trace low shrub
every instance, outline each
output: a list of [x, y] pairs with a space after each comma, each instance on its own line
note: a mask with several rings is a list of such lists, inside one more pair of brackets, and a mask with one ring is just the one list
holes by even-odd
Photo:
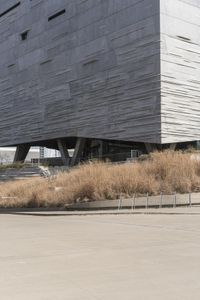
[[151, 154], [143, 160], [117, 165], [98, 162], [84, 164], [74, 168], [69, 172], [63, 172], [58, 174], [55, 179], [49, 180], [42, 178], [6, 183], [0, 185], [0, 196], [8, 197], [10, 198], [0, 198], [0, 207], [64, 207], [68, 204], [83, 201], [89, 201], [110, 199], [116, 199], [123, 195], [126, 197], [131, 197], [135, 194], [142, 195], [149, 193], [149, 195], [156, 195], [162, 192], [168, 194], [175, 191], [179, 193], [196, 192], [200, 192], [200, 162], [198, 154], [169, 151], [157, 152]]

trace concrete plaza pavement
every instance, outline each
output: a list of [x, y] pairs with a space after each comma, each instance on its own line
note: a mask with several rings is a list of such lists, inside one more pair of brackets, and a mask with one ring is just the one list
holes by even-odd
[[[184, 214], [166, 214], [101, 215], [65, 216], [61, 215], [53, 216], [5, 214], [0, 214], [0, 300], [118, 300], [141, 300], [146, 299], [151, 300], [186, 300], [190, 299], [195, 300], [200, 298], [200, 209], [182, 208]], [[190, 214], [195, 210], [197, 214]]]

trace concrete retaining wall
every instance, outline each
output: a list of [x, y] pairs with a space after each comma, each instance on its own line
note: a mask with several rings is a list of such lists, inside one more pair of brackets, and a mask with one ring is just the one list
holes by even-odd
[[84, 203], [80, 203], [74, 204], [68, 207], [68, 209], [78, 210], [85, 209], [101, 209], [124, 208], [129, 208], [134, 207], [132, 208], [153, 207], [175, 206], [186, 205], [195, 205], [200, 204], [200, 193], [193, 193], [189, 194], [179, 194], [167, 195], [163, 195], [148, 197], [139, 197], [127, 199], [109, 200], [101, 201], [97, 201]]

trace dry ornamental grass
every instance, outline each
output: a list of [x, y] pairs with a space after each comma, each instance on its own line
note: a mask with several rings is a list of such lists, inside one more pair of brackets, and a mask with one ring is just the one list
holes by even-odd
[[69, 204], [81, 201], [89, 201], [111, 199], [117, 199], [122, 194], [126, 197], [131, 197], [135, 194], [142, 196], [147, 193], [150, 195], [156, 195], [161, 192], [168, 194], [176, 191], [177, 193], [196, 192], [200, 192], [200, 159], [197, 154], [169, 151], [152, 153], [146, 160], [116, 165], [99, 162], [88, 163], [72, 169], [68, 172], [58, 174], [55, 179], [50, 180], [42, 178], [11, 182], [5, 183], [0, 185], [0, 196], [10, 197], [12, 198], [2, 198], [0, 201], [0, 207], [14, 208], [19, 207], [64, 207]]

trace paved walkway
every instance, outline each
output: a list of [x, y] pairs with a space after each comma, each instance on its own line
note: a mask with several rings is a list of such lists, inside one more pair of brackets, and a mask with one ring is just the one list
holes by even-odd
[[[163, 214], [163, 210], [156, 210], [157, 214], [145, 214], [146, 210], [141, 211], [141, 214], [93, 215], [74, 216], [62, 215], [53, 216], [15, 215], [0, 214], [0, 299], [5, 300], [119, 300], [158, 300], [199, 300], [200, 290], [199, 276], [200, 272], [200, 217], [196, 213], [200, 214], [200, 208], [177, 208], [176, 212], [181, 214]], [[174, 213], [174, 209], [169, 209], [168, 213]]]
[[184, 206], [182, 206], [174, 208], [173, 207], [165, 208], [159, 209], [161, 208], [137, 209], [133, 209], [135, 210], [129, 209], [113, 209], [101, 210], [103, 209], [97, 210], [82, 210], [72, 211], [63, 210], [41, 209], [0, 209], [0, 214], [13, 214], [17, 215], [38, 216], [43, 216], [47, 217], [56, 216], [86, 216], [91, 215], [89, 216], [108, 215], [163, 215], [200, 215], [200, 205], [196, 205], [192, 207]]

